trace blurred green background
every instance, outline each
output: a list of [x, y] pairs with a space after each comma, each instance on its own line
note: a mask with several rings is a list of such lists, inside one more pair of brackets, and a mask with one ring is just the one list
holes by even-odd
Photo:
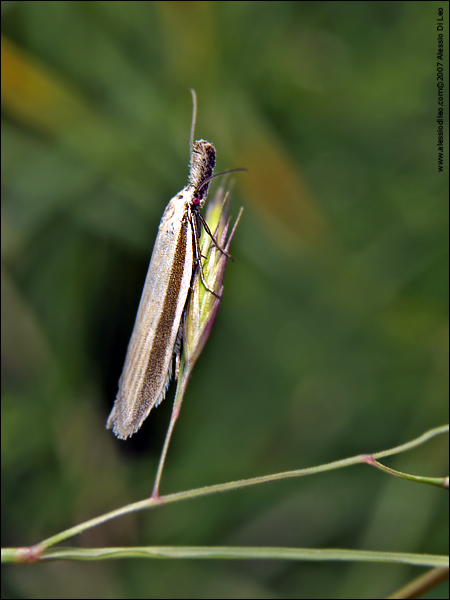
[[[2, 545], [29, 545], [75, 524], [150, 494], [175, 388], [130, 441], [119, 441], [104, 427], [115, 395], [159, 220], [169, 199], [185, 185], [188, 172], [191, 86], [198, 92], [197, 136], [215, 143], [219, 170], [248, 167], [233, 177], [231, 215], [244, 205], [244, 214], [232, 244], [235, 262], [228, 265], [223, 300], [211, 335], [188, 388], [162, 480], [162, 493], [310, 466], [394, 446], [447, 421], [448, 373], [448, 172], [437, 173], [436, 2], [2, 2]], [[137, 545], [271, 545], [447, 553], [447, 500], [444, 491], [395, 479], [362, 465], [341, 471], [233, 492], [123, 517], [72, 540], [82, 546]], [[2, 598], [381, 598], [424, 570], [404, 566], [250, 561], [128, 561], [93, 563], [57, 563], [4, 569]], [[447, 440], [439, 438], [411, 453], [385, 462], [392, 467], [438, 477], [447, 474]], [[449, 597], [443, 587], [428, 597]]]

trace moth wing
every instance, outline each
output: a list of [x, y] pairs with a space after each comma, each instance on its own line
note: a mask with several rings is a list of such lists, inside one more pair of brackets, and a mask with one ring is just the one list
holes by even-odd
[[140, 427], [152, 408], [160, 403], [164, 398], [171, 376], [174, 351], [179, 352], [179, 335], [184, 309], [189, 291], [193, 269], [193, 233], [189, 215], [185, 190], [170, 201], [161, 220], [133, 330], [128, 347], [124, 366], [115, 403], [107, 422], [107, 428], [112, 428], [117, 437], [124, 439], [136, 432]]

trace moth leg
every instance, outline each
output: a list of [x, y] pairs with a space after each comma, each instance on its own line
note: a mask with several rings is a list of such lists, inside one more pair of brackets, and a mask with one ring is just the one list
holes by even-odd
[[197, 212], [198, 216], [205, 230], [210, 237], [214, 245], [224, 254], [231, 260], [234, 261], [234, 260], [230, 254], [217, 243], [206, 222], [206, 221], [203, 216], [200, 212]]
[[[217, 298], [220, 299], [221, 295], [217, 294], [214, 290], [209, 287], [205, 280], [204, 275], [201, 259], [202, 256], [200, 247], [199, 246], [199, 241], [200, 235], [198, 222], [196, 217], [200, 217], [200, 220], [203, 225], [206, 226], [207, 233], [211, 235], [210, 231], [205, 222], [201, 213], [197, 212], [191, 216], [191, 222], [194, 232], [193, 241], [194, 239], [194, 252], [196, 265], [196, 270], [198, 266], [200, 273], [200, 277], [203, 284], [205, 288]], [[218, 245], [215, 242], [213, 236], [211, 237], [217, 247], [220, 249]], [[196, 271], [195, 269], [194, 276]]]

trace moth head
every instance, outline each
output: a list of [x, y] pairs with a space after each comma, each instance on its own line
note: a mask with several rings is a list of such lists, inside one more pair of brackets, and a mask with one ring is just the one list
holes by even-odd
[[198, 140], [193, 143], [191, 151], [189, 182], [195, 189], [193, 205], [201, 208], [206, 199], [210, 180], [213, 174], [216, 153], [213, 145], [205, 140]]

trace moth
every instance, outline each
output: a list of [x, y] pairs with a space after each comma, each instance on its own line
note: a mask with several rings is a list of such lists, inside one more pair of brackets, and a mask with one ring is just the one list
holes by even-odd
[[190, 143], [190, 172], [187, 186], [171, 199], [165, 210], [160, 223], [123, 369], [115, 402], [106, 424], [119, 439], [126, 439], [139, 429], [151, 410], [162, 402], [169, 384], [174, 360], [178, 366], [183, 330], [183, 316], [193, 277], [197, 267], [201, 270], [199, 240], [202, 224], [215, 241], [200, 212], [205, 203], [216, 160], [216, 152], [214, 146], [206, 140], [193, 141], [196, 113], [196, 96], [192, 89], [193, 101], [193, 116]]

